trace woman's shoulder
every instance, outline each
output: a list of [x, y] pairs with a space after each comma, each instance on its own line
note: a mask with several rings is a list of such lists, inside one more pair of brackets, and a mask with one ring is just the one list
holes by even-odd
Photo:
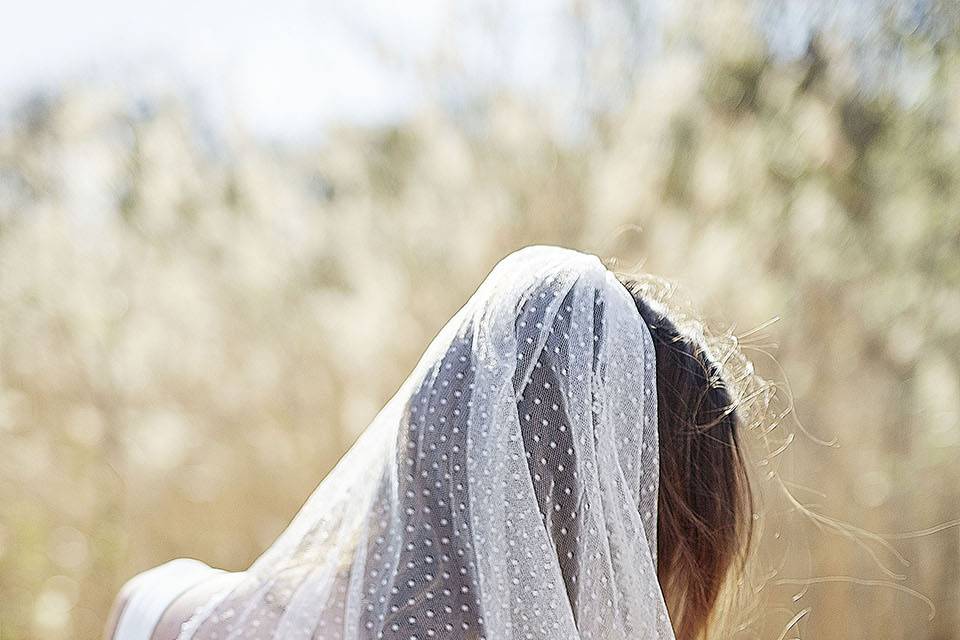
[[164, 613], [186, 592], [214, 577], [226, 573], [197, 560], [181, 558], [173, 560], [139, 573], [125, 583], [117, 595], [108, 620], [106, 635], [107, 640], [150, 640]]
[[152, 640], [175, 640], [179, 637], [182, 625], [192, 618], [197, 611], [212, 601], [226, 594], [243, 578], [244, 572], [228, 572], [217, 570], [211, 570], [205, 577], [183, 592], [173, 600], [163, 613], [153, 633]]

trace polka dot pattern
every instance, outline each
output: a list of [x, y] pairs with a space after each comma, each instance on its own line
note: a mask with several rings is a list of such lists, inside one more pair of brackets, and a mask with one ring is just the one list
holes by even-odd
[[285, 532], [247, 572], [241, 585], [209, 602], [184, 628], [180, 639], [289, 638], [319, 640], [531, 639], [673, 639], [656, 576], [656, 505], [658, 469], [654, 351], [651, 338], [627, 292], [595, 257], [553, 247], [530, 247], [503, 259], [464, 307], [438, 335], [406, 383], [307, 502]]

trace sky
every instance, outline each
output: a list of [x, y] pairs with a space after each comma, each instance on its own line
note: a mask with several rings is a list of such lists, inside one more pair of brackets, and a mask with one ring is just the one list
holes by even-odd
[[[254, 3], [247, 0], [87, 0], [81, 3], [61, 0], [29, 0], [8, 4], [0, 20], [0, 113], [34, 93], [95, 82], [119, 86], [147, 94], [184, 86], [214, 118], [230, 116], [246, 129], [268, 138], [295, 139], [337, 120], [371, 125], [403, 118], [429, 97], [436, 99], [504, 83], [550, 100], [578, 91], [572, 80], [579, 71], [574, 45], [584, 37], [564, 13], [577, 4], [566, 0], [459, 0], [455, 3], [444, 0], [277, 0]], [[771, 46], [788, 56], [803, 54], [815, 14], [814, 5], [829, 5], [850, 33], [872, 28], [876, 21], [863, 15], [895, 2], [900, 8], [926, 6], [929, 0], [787, 0], [772, 4], [757, 0]], [[626, 29], [644, 29], [638, 39], [652, 43], [681, 0], [638, 0], [635, 6], [606, 0], [590, 4], [592, 37], [596, 43], [621, 34], [638, 40], [637, 33]], [[624, 26], [621, 14], [603, 7], [636, 6], [638, 21]], [[452, 83], [452, 77], [471, 86]]]
[[[53, 0], [31, 0], [8, 5], [0, 22], [0, 109], [8, 108], [28, 94], [96, 80], [150, 91], [176, 84], [187, 84], [214, 108], [227, 107], [254, 130], [269, 135], [288, 135], [318, 122], [345, 117], [363, 122], [389, 119], [411, 108], [416, 99], [415, 62], [437, 38], [443, 13], [440, 2], [419, 0], [397, 11], [397, 3], [369, 1], [355, 3], [326, 1], [280, 0], [257, 4], [223, 0], [144, 2], [140, 0], [88, 0], [80, 4]], [[386, 61], [377, 46], [403, 52], [401, 59]]]
[[[186, 86], [210, 110], [229, 113], [252, 131], [270, 137], [294, 137], [322, 123], [344, 119], [361, 123], [388, 122], [414, 110], [431, 88], [422, 83], [424, 64], [443, 64], [445, 50], [458, 49], [458, 64], [475, 67], [475, 80], [482, 82], [485, 74], [511, 75], [510, 65], [501, 65], [491, 43], [479, 32], [493, 18], [481, 8], [430, 0], [401, 3], [378, 0], [275, 0], [269, 4], [219, 0], [167, 0], [163, 2], [100, 0], [72, 3], [61, 0], [32, 0], [9, 5], [0, 21], [0, 110], [8, 109], [32, 94], [91, 82], [114, 84], [148, 93], [173, 86]], [[556, 56], [562, 54], [555, 3], [543, 0], [498, 6], [495, 20], [509, 26], [510, 56], [525, 60], [523, 73], [515, 73], [517, 82], [535, 84], [555, 70]], [[450, 33], [449, 24], [460, 24], [456, 34]]]

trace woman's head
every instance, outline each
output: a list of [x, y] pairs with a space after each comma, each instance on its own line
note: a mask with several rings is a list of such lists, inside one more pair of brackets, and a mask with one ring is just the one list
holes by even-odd
[[437, 336], [403, 386], [309, 500], [281, 538], [245, 574], [245, 582], [196, 621], [198, 639], [223, 637], [256, 627], [261, 634], [292, 638], [303, 632], [349, 638], [564, 638], [693, 640], [704, 625], [745, 531], [743, 488], [730, 403], [704, 353], [679, 337], [671, 324], [634, 299], [597, 257], [554, 247], [530, 247], [503, 260]]
[[699, 637], [706, 630], [724, 584], [745, 554], [752, 534], [753, 501], [738, 433], [739, 418], [730, 394], [722, 382], [719, 368], [696, 340], [683, 335], [664, 313], [646, 301], [637, 282], [621, 277], [649, 329], [655, 346], [660, 468], [657, 539], [658, 576], [678, 639], [685, 640]]

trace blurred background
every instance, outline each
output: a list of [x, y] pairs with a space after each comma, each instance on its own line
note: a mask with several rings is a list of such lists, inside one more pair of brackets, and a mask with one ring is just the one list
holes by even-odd
[[404, 378], [428, 342], [501, 256], [530, 243], [556, 243], [597, 253], [623, 269], [639, 268], [678, 283], [677, 298], [700, 310], [716, 330], [744, 336], [743, 347], [761, 374], [778, 384], [782, 409], [792, 409], [754, 459], [757, 480], [780, 479], [791, 492], [765, 491], [753, 606], [744, 608], [736, 638], [955, 640], [960, 634], [960, 471], [960, 12], [957, 3], [932, 0], [769, 1], [561, 0], [390, 3], [379, 0], [144, 2], [38, 0], [5, 7], [0, 22], [0, 640], [98, 638], [114, 592], [132, 574], [177, 556], [194, 556], [227, 569], [243, 569], [275, 536]]

